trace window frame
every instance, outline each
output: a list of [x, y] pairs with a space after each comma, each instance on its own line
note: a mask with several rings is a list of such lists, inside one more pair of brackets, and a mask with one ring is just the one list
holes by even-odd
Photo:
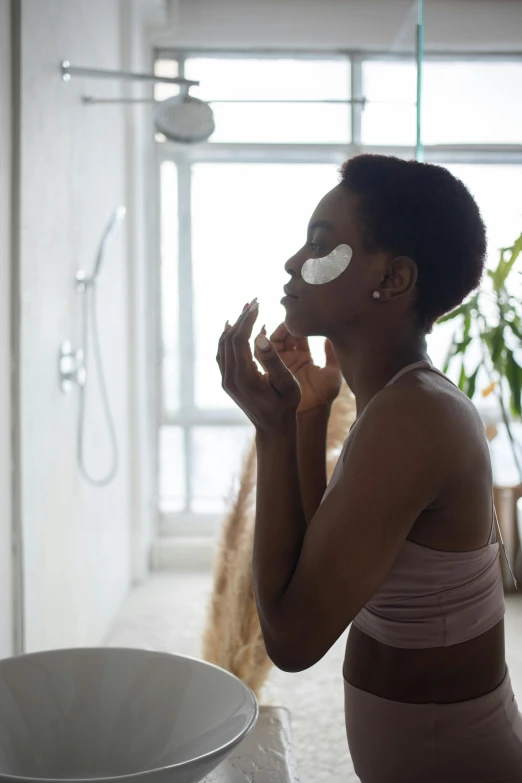
[[[221, 410], [202, 410], [195, 407], [195, 382], [192, 263], [191, 252], [191, 165], [202, 162], [287, 163], [339, 163], [361, 152], [388, 154], [406, 158], [415, 157], [415, 146], [366, 145], [361, 142], [361, 127], [363, 90], [362, 75], [363, 61], [413, 60], [414, 54], [376, 51], [335, 50], [329, 51], [258, 50], [187, 48], [157, 48], [153, 59], [176, 59], [179, 64], [179, 75], [183, 77], [185, 60], [192, 57], [319, 59], [348, 58], [350, 63], [351, 99], [346, 105], [351, 117], [352, 140], [346, 144], [276, 144], [208, 142], [193, 146], [186, 146], [168, 141], [156, 142], [156, 165], [157, 191], [159, 195], [160, 168], [163, 162], [172, 161], [177, 167], [178, 181], [179, 257], [178, 262], [179, 329], [179, 361], [184, 370], [179, 379], [179, 410], [174, 414], [165, 409], [163, 397], [163, 359], [161, 293], [161, 274], [156, 271], [155, 346], [158, 355], [156, 383], [156, 431], [158, 444], [160, 428], [168, 426], [182, 427], [183, 436], [183, 456], [186, 466], [192, 465], [191, 429], [196, 426], [248, 426], [248, 419], [239, 409]], [[480, 144], [424, 145], [424, 160], [431, 163], [494, 164], [522, 164], [522, 142], [520, 145]], [[214, 535], [223, 514], [198, 514], [188, 511], [192, 492], [192, 471], [188, 468], [185, 472], [186, 509], [178, 512], [160, 511], [159, 506], [159, 469], [157, 473], [157, 491], [160, 535]], [[424, 61], [522, 62], [522, 52], [450, 52], [426, 52]], [[162, 263], [158, 253], [158, 271]]]

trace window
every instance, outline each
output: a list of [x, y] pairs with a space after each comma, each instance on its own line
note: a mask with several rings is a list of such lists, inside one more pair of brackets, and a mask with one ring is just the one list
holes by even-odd
[[[190, 93], [212, 103], [217, 129], [206, 145], [174, 145], [158, 135], [161, 207], [161, 397], [159, 415], [159, 505], [163, 519], [188, 518], [196, 536], [209, 519], [220, 519], [253, 434], [252, 425], [223, 390], [215, 357], [217, 340], [226, 319], [235, 319], [242, 304], [256, 296], [260, 299], [259, 323], [272, 330], [283, 320], [282, 287], [288, 279], [283, 264], [303, 243], [306, 224], [318, 200], [337, 182], [337, 169], [345, 159], [364, 150], [414, 157], [416, 106], [416, 71], [413, 59], [377, 55], [225, 55], [201, 53], [160, 52], [156, 64], [157, 73], [201, 81]], [[444, 165], [465, 182], [479, 203], [488, 231], [489, 257], [495, 263], [498, 247], [511, 241], [522, 229], [522, 116], [517, 87], [522, 77], [522, 60], [487, 57], [470, 61], [457, 56], [428, 59], [424, 65], [422, 126], [426, 160]], [[429, 338], [429, 352], [436, 365], [443, 362], [452, 326], [437, 327]], [[156, 85], [156, 98], [160, 100], [180, 92], [175, 85]], [[324, 361], [323, 339], [314, 337], [310, 341], [316, 361]]]
[[[487, 266], [494, 266], [498, 261], [498, 252], [500, 247], [510, 244], [522, 231], [522, 158], [520, 164], [445, 163], [446, 167], [466, 185], [478, 203], [487, 231]], [[430, 354], [435, 364], [442, 365], [445, 359], [454, 325], [450, 323], [438, 325], [429, 339]]]
[[177, 166], [171, 161], [165, 161], [161, 167], [160, 183], [161, 187], [160, 199], [161, 211], [161, 274], [162, 350], [163, 371], [162, 376], [162, 391], [164, 408], [169, 411], [178, 410], [180, 405], [179, 393], [180, 389], [179, 332], [179, 315], [178, 260], [179, 250], [177, 180]]
[[451, 62], [437, 61], [426, 63], [424, 78], [424, 100], [423, 113], [424, 143], [431, 144], [520, 144], [522, 140], [522, 103], [518, 98], [522, 81], [522, 62]]
[[347, 143], [350, 139], [350, 114], [348, 100], [350, 96], [350, 63], [346, 58], [327, 60], [189, 58], [185, 65], [185, 78], [201, 81], [200, 87], [191, 88], [191, 94], [211, 102], [217, 128], [211, 138], [211, 143], [235, 142], [244, 144], [253, 143], [321, 144], [334, 143]]
[[362, 113], [362, 142], [366, 145], [414, 146], [416, 134], [416, 67], [412, 61], [366, 61], [362, 67], [363, 94], [367, 102]]
[[215, 358], [216, 350], [216, 334], [220, 335], [227, 317], [232, 322], [239, 316], [238, 305], [258, 297], [260, 302], [260, 326], [265, 322], [274, 327], [284, 320], [285, 312], [280, 302], [288, 276], [284, 270], [284, 262], [302, 246], [306, 239], [305, 231], [310, 216], [318, 201], [336, 182], [336, 165], [330, 164], [225, 163], [199, 163], [192, 166], [192, 258], [194, 297], [195, 367], [195, 406], [202, 409], [237, 408], [231, 399], [221, 388], [221, 379]]
[[[522, 82], [522, 62], [428, 61], [423, 65], [422, 130], [423, 143], [427, 145], [458, 144], [470, 145], [487, 144], [520, 144], [522, 140], [522, 103], [517, 98]], [[362, 117], [362, 140], [365, 145], [413, 146], [415, 142], [416, 114], [416, 64], [410, 60], [371, 60], [363, 63], [362, 71], [364, 96], [367, 102]]]
[[[183, 75], [190, 80], [200, 81], [200, 85], [190, 88], [190, 95], [210, 102], [215, 116], [216, 128], [209, 143], [228, 143], [343, 144], [351, 140], [351, 119], [350, 104], [351, 74], [350, 61], [346, 58], [297, 60], [280, 58], [257, 59], [193, 57], [183, 61]], [[157, 75], [174, 77], [181, 73], [178, 60], [157, 59], [155, 70]], [[162, 100], [180, 93], [177, 85], [159, 84], [155, 88], [155, 99]], [[164, 137], [158, 134], [157, 141], [165, 141]]]

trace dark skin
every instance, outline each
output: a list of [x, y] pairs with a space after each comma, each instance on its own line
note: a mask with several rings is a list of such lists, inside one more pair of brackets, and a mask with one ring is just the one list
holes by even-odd
[[[219, 342], [217, 359], [222, 373], [224, 388], [255, 424], [258, 462], [256, 521], [253, 565], [257, 604], [266, 648], [275, 665], [287, 671], [300, 671], [317, 664], [371, 598], [390, 569], [406, 540], [445, 551], [469, 551], [486, 545], [491, 527], [492, 480], [489, 454], [482, 424], [472, 403], [441, 376], [429, 372], [408, 372], [389, 388], [384, 386], [404, 366], [426, 358], [426, 338], [413, 313], [418, 269], [414, 259], [385, 252], [369, 254], [364, 245], [356, 197], [340, 184], [322, 199], [311, 218], [306, 243], [286, 264], [290, 291], [299, 298], [286, 302], [286, 320], [272, 335], [273, 343], [265, 353], [256, 344], [255, 355], [267, 373], [259, 373], [248, 344], [258, 310], [245, 311], [231, 328], [227, 326]], [[343, 674], [352, 684], [382, 697], [407, 702], [454, 702], [478, 697], [496, 688], [505, 676], [504, 627], [502, 621], [477, 638], [447, 648], [401, 649], [382, 644], [351, 626]], [[302, 480], [308, 458], [298, 446], [305, 442], [303, 422], [306, 418], [308, 449], [324, 435], [331, 403], [339, 391], [341, 372], [355, 395], [359, 420], [344, 453], [341, 478], [321, 505], [322, 477], [312, 495]], [[299, 272], [308, 257], [323, 258], [341, 243], [354, 249], [349, 267], [336, 279], [320, 286], [306, 283]], [[313, 368], [306, 339], [313, 334], [327, 337], [328, 368]]]

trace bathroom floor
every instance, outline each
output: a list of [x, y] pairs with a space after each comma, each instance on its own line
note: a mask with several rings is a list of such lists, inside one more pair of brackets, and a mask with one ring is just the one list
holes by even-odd
[[[355, 783], [359, 780], [353, 771], [345, 737], [342, 670], [346, 632], [323, 659], [310, 670], [295, 675], [273, 670], [265, 689], [262, 702], [284, 705], [291, 710], [295, 754], [302, 783]], [[122, 608], [105, 640], [107, 646], [139, 647], [178, 653], [200, 657], [200, 644], [213, 577], [205, 572], [170, 573], [160, 572], [151, 575], [147, 582], [133, 589]], [[522, 710], [522, 593], [506, 595], [506, 657], [516, 697]]]

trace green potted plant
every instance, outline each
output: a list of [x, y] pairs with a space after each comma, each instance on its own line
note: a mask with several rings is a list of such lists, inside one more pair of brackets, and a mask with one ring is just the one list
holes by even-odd
[[[471, 399], [476, 395], [478, 374], [487, 379], [487, 385], [482, 391], [483, 397], [493, 393], [497, 401], [502, 420], [505, 426], [520, 483], [522, 484], [522, 447], [515, 438], [511, 422], [522, 419], [522, 298], [514, 294], [518, 280], [522, 284], [521, 273], [516, 262], [522, 252], [522, 233], [511, 246], [501, 248], [498, 262], [495, 268], [487, 270], [483, 285], [459, 307], [440, 319], [438, 323], [453, 321], [457, 323], [443, 369], [444, 373], [456, 363], [459, 374], [458, 387]], [[516, 570], [520, 573], [522, 566], [522, 552], [519, 552]], [[519, 540], [522, 541], [522, 532], [519, 524]]]

